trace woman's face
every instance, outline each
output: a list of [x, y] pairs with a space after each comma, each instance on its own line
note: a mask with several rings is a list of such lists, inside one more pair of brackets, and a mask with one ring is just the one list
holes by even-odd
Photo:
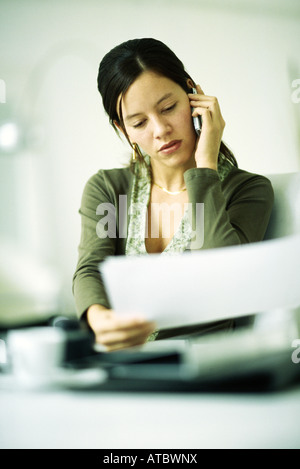
[[137, 143], [142, 150], [151, 157], [151, 162], [170, 167], [191, 165], [194, 159], [194, 153], [196, 141], [196, 135], [192, 123], [191, 108], [188, 96], [178, 84], [171, 80], [152, 71], [146, 71], [141, 74], [129, 88], [122, 100], [123, 121], [131, 143]]

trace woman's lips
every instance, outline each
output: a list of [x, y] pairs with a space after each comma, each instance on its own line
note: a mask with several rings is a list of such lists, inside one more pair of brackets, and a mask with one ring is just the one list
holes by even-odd
[[167, 144], [162, 146], [159, 151], [165, 154], [169, 154], [174, 152], [178, 150], [180, 148], [181, 144], [181, 140], [176, 140], [172, 141]]

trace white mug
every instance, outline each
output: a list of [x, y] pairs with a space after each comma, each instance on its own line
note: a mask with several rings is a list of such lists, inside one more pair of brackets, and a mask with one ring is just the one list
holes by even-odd
[[8, 352], [13, 374], [19, 383], [23, 385], [32, 387], [48, 385], [54, 381], [64, 357], [66, 337], [63, 331], [57, 328], [51, 327], [34, 327], [22, 330], [16, 330], [9, 332], [7, 341], [8, 347]]

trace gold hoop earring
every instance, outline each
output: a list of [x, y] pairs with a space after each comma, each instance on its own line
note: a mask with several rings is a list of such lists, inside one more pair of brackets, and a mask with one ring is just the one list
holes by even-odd
[[137, 159], [138, 159], [137, 150], [137, 145], [138, 144], [134, 143], [132, 145], [133, 150], [132, 155], [132, 162], [135, 163], [136, 163]]
[[135, 163], [139, 160], [142, 160], [143, 158], [141, 151], [139, 147], [136, 143], [133, 143], [132, 146], [133, 150], [132, 155], [132, 162]]

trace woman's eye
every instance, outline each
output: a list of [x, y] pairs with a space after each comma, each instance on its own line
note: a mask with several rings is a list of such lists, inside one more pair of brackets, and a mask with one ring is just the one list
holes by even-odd
[[134, 128], [139, 128], [143, 126], [145, 122], [146, 121], [143, 121], [139, 122], [133, 125]]
[[163, 108], [163, 112], [168, 112], [172, 110], [176, 107], [177, 103], [174, 103], [174, 104], [164, 109]]
[[[163, 109], [162, 110], [161, 112], [164, 113], [172, 111], [176, 107], [177, 103], [174, 103], [174, 104]], [[143, 121], [138, 122], [132, 126], [136, 129], [143, 127], [145, 125], [146, 121], [147, 120], [143, 120]]]

